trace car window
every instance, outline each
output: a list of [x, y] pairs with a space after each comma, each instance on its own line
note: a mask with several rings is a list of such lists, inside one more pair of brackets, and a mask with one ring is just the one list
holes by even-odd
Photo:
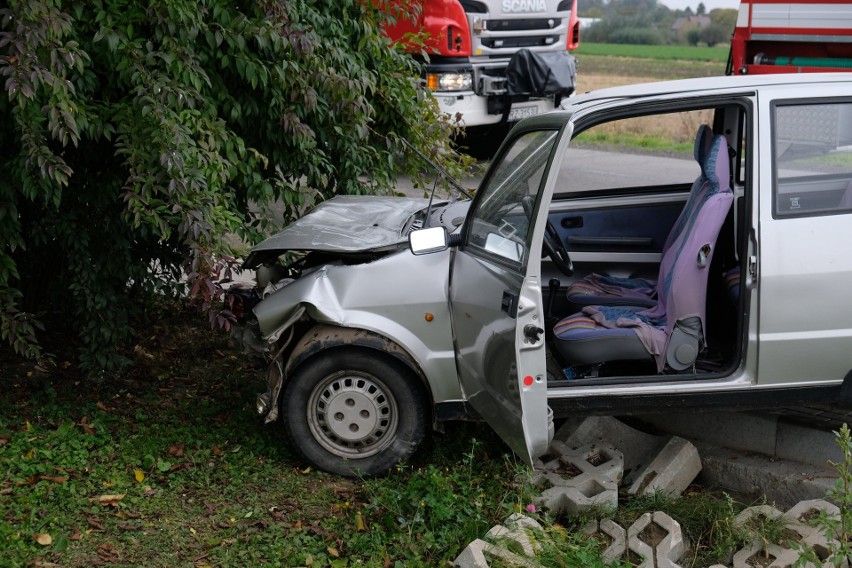
[[653, 188], [679, 184], [690, 184], [700, 173], [700, 167], [693, 157], [693, 144], [697, 130], [703, 124], [713, 124], [713, 111], [708, 109], [624, 118], [595, 125], [582, 131], [573, 138], [560, 168], [555, 193], [595, 192], [627, 188]]
[[832, 214], [852, 212], [852, 103], [841, 102], [807, 104], [776, 104], [773, 110], [772, 130], [774, 179], [773, 196], [775, 218]]
[[467, 244], [471, 250], [497, 257], [519, 267], [525, 266], [532, 232], [532, 218], [547, 159], [556, 140], [557, 132], [550, 130], [525, 133], [519, 137], [502, 157], [483, 187], [479, 191], [479, 196], [470, 217], [471, 221]]

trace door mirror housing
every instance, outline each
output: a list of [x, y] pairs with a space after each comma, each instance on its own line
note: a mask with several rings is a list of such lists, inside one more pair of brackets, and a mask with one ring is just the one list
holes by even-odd
[[449, 237], [444, 227], [431, 227], [412, 231], [409, 235], [409, 245], [411, 252], [415, 255], [423, 255], [438, 252], [445, 250], [450, 246]]

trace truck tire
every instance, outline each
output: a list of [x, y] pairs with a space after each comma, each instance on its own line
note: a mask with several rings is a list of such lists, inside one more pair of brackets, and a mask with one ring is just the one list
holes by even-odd
[[281, 398], [281, 409], [290, 441], [311, 464], [320, 469], [347, 477], [381, 475], [411, 456], [425, 435], [427, 420], [426, 404], [428, 400], [423, 386], [404, 366], [372, 350], [341, 348], [322, 352], [299, 365], [285, 383]]

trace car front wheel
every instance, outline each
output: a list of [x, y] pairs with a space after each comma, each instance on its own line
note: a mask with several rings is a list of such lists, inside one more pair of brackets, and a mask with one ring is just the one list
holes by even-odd
[[286, 381], [281, 399], [282, 411], [290, 440], [305, 458], [318, 468], [344, 476], [372, 476], [382, 474], [411, 455], [426, 434], [426, 390], [403, 365], [376, 352], [342, 348], [319, 354], [302, 363]]

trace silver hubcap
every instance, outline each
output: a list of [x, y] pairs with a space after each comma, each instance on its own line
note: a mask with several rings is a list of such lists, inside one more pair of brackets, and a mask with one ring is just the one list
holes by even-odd
[[396, 403], [385, 384], [377, 378], [367, 373], [348, 370], [335, 373], [324, 378], [314, 389], [308, 402], [308, 425], [316, 440], [327, 450], [342, 457], [355, 458], [365, 458], [380, 452], [392, 442], [398, 423], [398, 415]]

